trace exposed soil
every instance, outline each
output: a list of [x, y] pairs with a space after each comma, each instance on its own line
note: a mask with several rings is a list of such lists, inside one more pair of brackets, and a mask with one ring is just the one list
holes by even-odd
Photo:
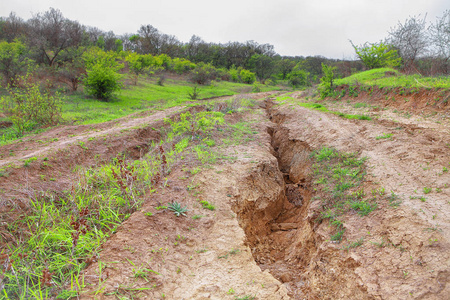
[[[372, 116], [372, 121], [344, 119], [335, 115], [307, 109], [293, 104], [275, 105], [270, 93], [262, 93], [253, 97], [261, 99], [259, 108], [246, 113], [227, 116], [229, 122], [252, 121], [254, 133], [250, 141], [221, 150], [236, 158], [203, 167], [200, 173], [193, 175], [187, 170], [195, 165], [191, 161], [173, 168], [165, 187], [159, 187], [156, 194], [147, 199], [142, 209], [132, 215], [104, 245], [98, 261], [85, 270], [86, 289], [80, 293], [80, 299], [117, 299], [121, 297], [149, 299], [233, 299], [237, 297], [254, 296], [258, 299], [446, 299], [450, 293], [450, 172], [445, 172], [443, 167], [450, 168], [450, 126], [447, 107], [435, 108], [433, 116], [420, 115], [413, 109], [408, 114], [395, 112], [388, 102], [385, 109], [374, 108], [378, 100], [367, 98], [348, 99], [338, 102], [326, 101], [327, 108], [348, 113], [364, 113]], [[1, 166], [12, 164], [21, 167], [5, 169], [8, 174], [0, 179], [4, 207], [26, 208], [26, 199], [36, 190], [60, 191], [68, 188], [76, 176], [72, 171], [75, 166], [99, 165], [123, 152], [131, 159], [139, 159], [146, 152], [151, 141], [158, 141], [163, 118], [177, 113], [184, 108], [177, 107], [163, 112], [92, 126], [70, 126], [56, 128], [17, 144], [0, 147]], [[324, 146], [333, 147], [340, 151], [358, 153], [360, 157], [367, 157], [367, 174], [364, 188], [368, 194], [372, 188], [385, 188], [388, 195], [393, 191], [403, 201], [399, 207], [391, 207], [385, 198], [378, 201], [378, 209], [364, 217], [354, 213], [345, 214], [345, 235], [340, 244], [330, 241], [330, 224], [319, 219], [320, 201], [314, 201], [315, 185], [311, 178], [311, 152]], [[188, 217], [178, 217], [167, 211], [154, 208], [176, 200], [189, 208]], [[146, 278], [135, 277], [136, 271], [144, 267], [157, 272]], [[202, 209], [199, 200], [205, 200], [217, 206], [215, 211]], [[344, 247], [362, 238], [362, 245], [352, 248]], [[31, 157], [39, 157], [25, 168], [23, 160]], [[2, 211], [2, 223], [15, 216]], [[355, 101], [369, 103], [368, 107], [354, 108]], [[0, 229], [4, 241], [9, 242], [13, 237]], [[375, 139], [385, 133], [393, 133], [391, 138]], [[298, 101], [306, 101], [299, 93], [292, 95]], [[424, 187], [432, 188], [432, 192], [424, 194]], [[426, 202], [419, 201], [418, 196], [426, 197]], [[42, 181], [42, 175], [53, 180]], [[193, 219], [194, 214], [203, 216]]]

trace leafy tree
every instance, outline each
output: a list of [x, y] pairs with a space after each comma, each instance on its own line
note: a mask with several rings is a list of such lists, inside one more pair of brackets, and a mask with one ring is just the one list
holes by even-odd
[[385, 67], [396, 67], [400, 66], [401, 62], [401, 58], [398, 56], [398, 52], [392, 46], [384, 44], [383, 42], [370, 44], [366, 42], [364, 45], [360, 46], [355, 45], [350, 41], [357, 55], [368, 69], [380, 68]]
[[288, 75], [293, 69], [296, 65], [297, 64], [293, 61], [289, 59], [283, 59], [277, 62], [277, 69], [281, 76], [280, 76], [282, 80], [285, 80], [288, 76]]
[[5, 41], [0, 42], [0, 71], [3, 75], [6, 83], [9, 84], [14, 85], [14, 81], [15, 77], [25, 71], [30, 61], [27, 56], [26, 49], [25, 45], [18, 41], [13, 42], [9, 43]]
[[249, 64], [250, 65], [252, 70], [256, 73], [256, 75], [261, 81], [265, 81], [267, 79], [272, 75], [274, 71], [274, 67], [273, 60], [271, 57], [264, 55], [256, 54], [251, 57]]

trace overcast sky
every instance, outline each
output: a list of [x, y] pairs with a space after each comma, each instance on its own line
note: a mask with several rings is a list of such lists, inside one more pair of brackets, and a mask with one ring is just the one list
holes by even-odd
[[427, 20], [434, 22], [445, 10], [450, 9], [450, 0], [265, 0], [128, 0], [0, 0], [0, 16], [8, 16], [11, 10], [27, 21], [33, 13], [44, 12], [51, 7], [60, 9], [64, 16], [72, 20], [76, 20], [85, 25], [94, 26], [105, 31], [113, 30], [116, 34], [135, 33], [141, 25], [150, 24], [167, 34], [175, 35], [180, 41], [187, 42], [194, 33], [202, 38], [207, 42], [224, 43], [231, 41], [243, 42], [253, 40], [259, 43], [268, 43], [275, 46], [275, 51], [282, 55], [298, 56], [321, 55], [331, 58], [354, 58], [354, 52], [348, 40], [351, 39], [356, 44], [362, 44], [367, 41], [376, 42], [386, 37], [390, 28], [396, 26], [399, 21], [403, 22], [410, 16], [427, 14]]

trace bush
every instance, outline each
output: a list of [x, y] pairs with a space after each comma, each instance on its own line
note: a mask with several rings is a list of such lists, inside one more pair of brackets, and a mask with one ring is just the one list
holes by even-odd
[[243, 83], [251, 84], [255, 82], [256, 78], [256, 74], [248, 70], [242, 69], [239, 74], [241, 79]]
[[308, 77], [309, 73], [304, 70], [298, 69], [297, 69], [288, 74], [287, 77], [289, 81], [289, 84], [294, 87], [307, 86], [309, 85]]
[[183, 58], [175, 58], [172, 60], [172, 64], [171, 68], [178, 74], [182, 74], [190, 71], [196, 67], [196, 65], [190, 61]]
[[233, 66], [228, 72], [231, 78], [231, 81], [236, 82], [240, 82], [239, 74], [239, 70], [237, 69]]
[[106, 100], [110, 99], [113, 93], [120, 90], [121, 84], [119, 80], [121, 79], [121, 75], [117, 73], [114, 69], [108, 68], [100, 64], [96, 64], [87, 70], [87, 75], [84, 81], [85, 86], [88, 94], [92, 95], [101, 100]]
[[335, 78], [334, 76], [334, 72], [336, 68], [337, 67], [333, 67], [323, 64], [322, 62], [322, 70], [324, 75], [323, 76], [320, 80], [321, 80], [321, 84], [319, 87], [319, 91], [321, 98], [323, 98], [334, 95], [334, 88], [333, 83]]
[[3, 113], [8, 116], [12, 123], [13, 123], [18, 135], [21, 136], [26, 131], [31, 129], [36, 126], [46, 126], [55, 125], [61, 121], [62, 103], [62, 96], [58, 93], [52, 94], [48, 91], [41, 92], [40, 88], [37, 84], [27, 83], [27, 76], [19, 78], [24, 82], [20, 89], [8, 88], [9, 97], [1, 97], [1, 104]]
[[117, 53], [113, 52], [106, 52], [97, 48], [93, 48], [83, 54], [83, 58], [85, 62], [86, 70], [87, 74], [83, 82], [88, 94], [92, 95], [101, 100], [108, 100], [114, 92], [120, 90], [121, 86], [120, 80], [122, 76], [118, 72], [124, 65], [117, 63]]
[[211, 80], [215, 80], [217, 78], [218, 72], [214, 67], [210, 64], [199, 63], [194, 70], [191, 71], [191, 75], [190, 80], [194, 83], [202, 85], [208, 84]]
[[15, 77], [19, 75], [26, 70], [27, 67], [32, 61], [27, 58], [26, 53], [26, 48], [24, 44], [17, 40], [17, 41], [9, 43], [5, 41], [0, 41], [0, 71], [3, 75], [7, 86], [9, 84], [14, 85], [14, 81]]
[[260, 84], [257, 82], [255, 82], [252, 87], [252, 92], [257, 93], [261, 92], [261, 84]]

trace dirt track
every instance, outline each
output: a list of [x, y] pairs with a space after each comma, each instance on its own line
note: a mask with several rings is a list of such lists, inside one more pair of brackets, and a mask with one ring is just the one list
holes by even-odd
[[[131, 216], [111, 239], [106, 242], [100, 256], [104, 267], [102, 275], [98, 274], [98, 262], [86, 270], [86, 281], [92, 285], [82, 294], [82, 298], [114, 299], [121, 295], [129, 295], [130, 289], [152, 287], [136, 293], [135, 297], [151, 299], [211, 299], [233, 299], [253, 294], [260, 299], [443, 299], [450, 294], [450, 200], [450, 172], [444, 172], [444, 167], [450, 168], [450, 125], [447, 119], [439, 119], [439, 123], [416, 116], [405, 118], [388, 110], [355, 109], [350, 103], [327, 103], [328, 108], [351, 113], [371, 113], [373, 121], [351, 120], [289, 104], [278, 106], [272, 100], [261, 101], [261, 108], [241, 116], [242, 120], [254, 121], [255, 138], [246, 144], [231, 146], [223, 151], [237, 156], [234, 161], [220, 163], [193, 176], [179, 168], [170, 175], [168, 188], [162, 189], [137, 212]], [[356, 214], [345, 216], [345, 240], [338, 244], [329, 241], [329, 224], [317, 222], [313, 213], [316, 203], [311, 201], [315, 186], [309, 181], [310, 165], [309, 152], [324, 146], [334, 147], [340, 151], [355, 152], [368, 159], [367, 194], [373, 188], [385, 188], [387, 194], [394, 192], [402, 202], [398, 208], [391, 207], [386, 199], [379, 201], [377, 210], [364, 218]], [[58, 136], [58, 141], [31, 151], [21, 148], [12, 159], [1, 161], [3, 165], [41, 154], [55, 153], [52, 160], [57, 167], [55, 178], [64, 178], [74, 161], [89, 164], [99, 152], [104, 160], [157, 137], [151, 128], [162, 118], [176, 112], [180, 107], [141, 118], [130, 119], [111, 128], [101, 124], [95, 131], [71, 137], [62, 137], [70, 133], [57, 129], [32, 139], [51, 140]], [[179, 218], [167, 213], [158, 213], [151, 217], [144, 215], [159, 204], [177, 200], [190, 207], [189, 217], [201, 213], [202, 219]], [[11, 171], [11, 177], [0, 180], [2, 187], [20, 183], [26, 173], [29, 187], [37, 180], [38, 166], [33, 164], [29, 169]], [[133, 271], [141, 265], [158, 272], [150, 281], [134, 278]], [[295, 204], [286, 197], [286, 186], [294, 184], [299, 201]], [[206, 211], [198, 205], [198, 198], [216, 204], [216, 211]], [[364, 238], [363, 246], [342, 251], [343, 244]], [[87, 139], [108, 136], [111, 146], [105, 147], [97, 140]], [[66, 161], [54, 150], [64, 148], [72, 149], [61, 154], [70, 156]], [[0, 151], [5, 158], [14, 146], [6, 146]], [[389, 139], [375, 139], [385, 133], [393, 133]], [[71, 144], [85, 141], [87, 150]], [[89, 127], [78, 127], [70, 130], [81, 132]], [[432, 188], [430, 193], [424, 194], [423, 187]], [[116, 137], [126, 127], [131, 130]], [[298, 95], [292, 95], [299, 101], [305, 100]], [[197, 187], [188, 192], [187, 185]], [[46, 188], [59, 188], [48, 183]], [[425, 203], [418, 199], [422, 196], [426, 198]]]

